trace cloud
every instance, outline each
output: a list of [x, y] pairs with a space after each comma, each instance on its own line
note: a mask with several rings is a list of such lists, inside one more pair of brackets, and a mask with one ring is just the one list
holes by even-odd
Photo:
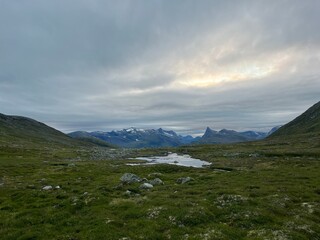
[[6, 114], [24, 115], [38, 119], [66, 132], [76, 130], [112, 130], [131, 126], [144, 127], [161, 127], [174, 129], [181, 133], [199, 133], [207, 126], [221, 128], [266, 130], [276, 125], [285, 123], [319, 100], [320, 78], [320, 33], [318, 29], [320, 2], [316, 0], [305, 1], [293, 0], [256, 1], [250, 0], [240, 1], [184, 0], [170, 1], [142, 0], [104, 1], [100, 0], [84, 1], [65, 0], [49, 1], [33, 0], [29, 1], [3, 0], [0, 5], [0, 110]]

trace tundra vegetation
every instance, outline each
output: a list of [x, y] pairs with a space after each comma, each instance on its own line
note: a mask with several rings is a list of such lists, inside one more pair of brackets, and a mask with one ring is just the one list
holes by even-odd
[[[265, 140], [252, 142], [218, 145], [192, 145], [173, 148], [143, 149], [127, 149], [104, 147], [91, 141], [83, 142], [71, 138], [36, 121], [25, 118], [0, 115], [0, 239], [179, 239], [320, 239], [320, 102], [303, 114], [277, 131]], [[188, 154], [192, 157], [206, 161], [212, 164], [202, 168], [195, 168], [164, 164], [150, 165], [134, 165], [142, 162], [135, 157], [163, 156], [169, 153]]]
[[[96, 148], [93, 152], [92, 148], [49, 148], [43, 147], [34, 148], [2, 147], [0, 154], [0, 231], [1, 239], [320, 239], [320, 150], [319, 141], [269, 141], [226, 145], [202, 145], [171, 148], [131, 150]], [[194, 168], [160, 164], [131, 166], [125, 164], [139, 161], [130, 158], [141, 156], [164, 155], [170, 152], [176, 152], [211, 162], [210, 167]], [[133, 173], [142, 180], [131, 183], [121, 182], [120, 178], [126, 173]], [[148, 188], [141, 188], [141, 184], [158, 178], [164, 183]], [[182, 184], [177, 179], [188, 177], [193, 180]]]

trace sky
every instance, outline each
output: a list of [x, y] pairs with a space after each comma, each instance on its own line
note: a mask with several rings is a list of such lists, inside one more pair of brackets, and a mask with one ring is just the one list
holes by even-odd
[[285, 124], [320, 100], [320, 0], [239, 0], [123, 0], [119, 1], [101, 0], [0, 0], [0, 112], [9, 115], [21, 115], [36, 119], [65, 132], [80, 130], [91, 131], [99, 130], [106, 131], [131, 127], [146, 128], [162, 128], [176, 131], [181, 134], [202, 134], [207, 126], [216, 130], [223, 129], [267, 131], [274, 126]]

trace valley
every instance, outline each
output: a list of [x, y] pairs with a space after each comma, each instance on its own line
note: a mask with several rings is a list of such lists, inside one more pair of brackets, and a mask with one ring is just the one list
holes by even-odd
[[[8, 130], [2, 140], [0, 155], [0, 234], [2, 239], [200, 239], [320, 239], [320, 200], [320, 136], [313, 126], [311, 131], [306, 131], [302, 134], [275, 134], [262, 141], [228, 144], [211, 144], [141, 149], [127, 149], [102, 147], [76, 141], [73, 147], [69, 145], [73, 140], [58, 142], [53, 145], [44, 141], [26, 144], [20, 134], [20, 146], [8, 141], [4, 144], [4, 139], [10, 139]], [[186, 154], [212, 164], [201, 168], [195, 168], [164, 164], [135, 165], [144, 161], [135, 158], [168, 155], [171, 151], [180, 155]], [[132, 181], [123, 180], [127, 173], [134, 174], [136, 180]], [[303, 117], [303, 126], [308, 129], [309, 120]], [[291, 122], [280, 130], [285, 132], [288, 125], [291, 129], [295, 126]], [[312, 116], [318, 116], [311, 107]], [[301, 116], [310, 117], [308, 111]], [[47, 129], [42, 125], [42, 132]]]

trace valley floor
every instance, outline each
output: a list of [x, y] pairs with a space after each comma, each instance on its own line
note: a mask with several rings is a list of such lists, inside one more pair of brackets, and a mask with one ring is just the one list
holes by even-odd
[[[170, 149], [131, 150], [123, 154], [101, 157], [97, 160], [89, 160], [91, 152], [70, 150], [63, 150], [54, 152], [33, 150], [19, 152], [2, 149], [0, 156], [0, 239], [152, 239], [320, 239], [320, 146], [309, 148], [302, 144], [246, 143], [248, 144], [193, 146]], [[210, 167], [199, 169], [166, 165], [126, 166], [129, 157], [164, 154], [168, 151], [187, 154], [213, 163]], [[152, 179], [158, 177], [165, 183], [148, 190], [139, 189], [140, 183], [128, 184], [120, 184], [120, 177], [127, 172], [135, 174], [142, 178]], [[194, 180], [183, 184], [177, 183], [177, 178], [190, 177]], [[49, 185], [54, 188], [49, 190], [42, 189]]]

